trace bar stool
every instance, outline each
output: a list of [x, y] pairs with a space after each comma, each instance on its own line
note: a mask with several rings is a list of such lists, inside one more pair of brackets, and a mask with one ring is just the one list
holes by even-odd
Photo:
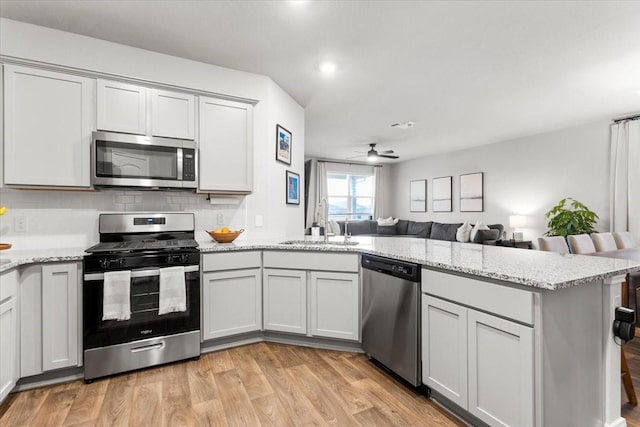
[[568, 236], [568, 240], [570, 249], [573, 254], [587, 254], [596, 252], [593, 242], [588, 234], [582, 234], [578, 235], [572, 235]]
[[569, 248], [564, 237], [560, 236], [554, 236], [550, 237], [542, 237], [538, 238], [538, 246], [540, 250], [545, 251], [555, 252], [565, 254], [569, 254]]
[[616, 242], [612, 233], [607, 232], [603, 233], [592, 233], [591, 238], [595, 247], [596, 252], [601, 252], [614, 251], [618, 249]]

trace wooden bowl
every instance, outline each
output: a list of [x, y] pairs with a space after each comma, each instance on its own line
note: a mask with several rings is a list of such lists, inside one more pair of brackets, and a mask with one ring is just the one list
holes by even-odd
[[0, 243], [0, 250], [6, 250], [11, 248], [12, 246], [12, 244], [6, 243]]
[[213, 231], [207, 231], [208, 234], [216, 241], [220, 243], [230, 243], [234, 241], [245, 229], [241, 229], [236, 231], [232, 230], [226, 233]]

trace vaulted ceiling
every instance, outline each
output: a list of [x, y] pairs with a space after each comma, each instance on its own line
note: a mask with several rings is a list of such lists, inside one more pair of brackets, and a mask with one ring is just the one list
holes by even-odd
[[[0, 0], [0, 16], [217, 65], [268, 75], [306, 109], [306, 156], [346, 159], [367, 151], [368, 143], [378, 143], [378, 149], [394, 149], [401, 161], [425, 155], [491, 143], [640, 111], [640, 1], [460, 1], [81, 1]], [[319, 72], [320, 63], [329, 60], [338, 64], [332, 76]], [[391, 124], [413, 120], [414, 126], [403, 130]]]

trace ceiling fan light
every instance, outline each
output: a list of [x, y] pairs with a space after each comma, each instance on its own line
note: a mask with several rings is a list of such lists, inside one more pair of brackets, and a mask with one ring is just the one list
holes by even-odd
[[378, 158], [377, 154], [374, 152], [370, 151], [367, 156], [367, 160], [371, 162], [375, 162]]

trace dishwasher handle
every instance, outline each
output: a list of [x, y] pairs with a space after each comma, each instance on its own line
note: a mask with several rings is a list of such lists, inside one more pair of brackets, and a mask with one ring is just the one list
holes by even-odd
[[420, 265], [402, 261], [382, 257], [368, 254], [363, 254], [361, 260], [361, 264], [364, 270], [365, 269], [376, 271], [380, 273], [389, 275], [413, 282], [420, 282], [421, 278], [421, 269]]

